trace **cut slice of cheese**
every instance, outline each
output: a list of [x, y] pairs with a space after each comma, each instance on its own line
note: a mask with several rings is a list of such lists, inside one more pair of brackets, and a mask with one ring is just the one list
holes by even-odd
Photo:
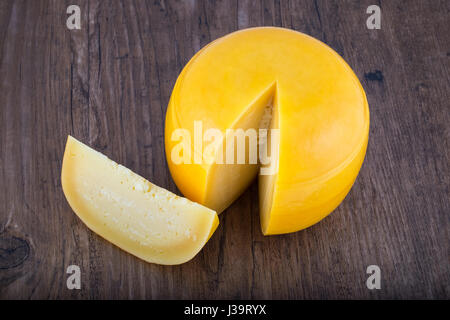
[[217, 227], [219, 222], [216, 213], [212, 210], [174, 194], [153, 184], [130, 170], [112, 161], [105, 156], [69, 136], [67, 142], [63, 161], [61, 181], [64, 193], [71, 207], [83, 222], [93, 231], [124, 250], [148, 262], [170, 265], [183, 263], [193, 258], [201, 249], [209, 239]]
[[[187, 163], [175, 163], [171, 157], [171, 151], [179, 142], [173, 139], [172, 134], [178, 129], [188, 130], [194, 138], [194, 122], [202, 120], [203, 131], [213, 128], [218, 129], [225, 135], [227, 129], [257, 129], [263, 108], [272, 100], [272, 118], [270, 127], [279, 129], [279, 140], [274, 158], [279, 171], [271, 176], [260, 176], [259, 183], [261, 226], [264, 234], [277, 234], [297, 231], [316, 223], [335, 209], [348, 193], [361, 167], [367, 146], [369, 129], [369, 109], [363, 88], [351, 69], [337, 53], [323, 43], [304, 34], [283, 28], [263, 27], [238, 31], [216, 40], [197, 53], [185, 67], [177, 80], [171, 96], [166, 116], [165, 139], [167, 160], [172, 175], [178, 187], [186, 197], [220, 212], [230, 205], [249, 185], [256, 176], [258, 166], [249, 164]], [[194, 148], [190, 154], [194, 158]]]

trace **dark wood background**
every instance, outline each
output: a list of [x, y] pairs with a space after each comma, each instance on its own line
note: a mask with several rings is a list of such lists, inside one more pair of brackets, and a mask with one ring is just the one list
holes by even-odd
[[[22, 1], [0, 0], [0, 298], [59, 298], [70, 299], [107, 298], [266, 298], [288, 299], [321, 298], [450, 298], [449, 237], [450, 1], [259, 1], [162, 1], [93, 1]], [[71, 210], [64, 197], [60, 181], [61, 162], [67, 135], [71, 134], [157, 184], [179, 194], [166, 165], [163, 144], [164, 117], [171, 90], [180, 71], [197, 50], [212, 40], [238, 29], [264, 25], [283, 26], [304, 32], [325, 42], [341, 54], [355, 71], [367, 93], [371, 115], [370, 140], [366, 159], [355, 185], [343, 203], [329, 217], [309, 229], [289, 235], [262, 237], [259, 225], [256, 183], [220, 217], [221, 225], [206, 246], [191, 262], [178, 266], [162, 266], [145, 263], [112, 245], [87, 229]], [[66, 29], [66, 9], [71, 3], [81, 6], [81, 31]], [[366, 8], [372, 4], [380, 4], [382, 12], [381, 30], [368, 30]], [[368, 290], [366, 268], [372, 263], [381, 267], [381, 290]], [[82, 290], [68, 290], [66, 268], [73, 264], [80, 265]]]

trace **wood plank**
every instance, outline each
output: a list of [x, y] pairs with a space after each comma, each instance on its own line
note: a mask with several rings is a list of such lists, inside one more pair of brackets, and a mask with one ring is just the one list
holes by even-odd
[[[0, 4], [0, 182], [0, 298], [13, 299], [63, 298], [172, 299], [237, 298], [241, 299], [444, 298], [450, 298], [449, 237], [449, 165], [450, 38], [448, 34], [450, 5], [448, 1], [377, 1], [382, 11], [381, 30], [368, 30], [366, 9], [372, 1], [230, 1], [76, 1], [82, 12], [82, 29], [69, 31], [65, 26], [67, 6], [73, 2], [52, 0], [26, 1], [2, 0]], [[122, 251], [88, 230], [70, 209], [62, 193], [60, 180], [61, 162], [67, 135], [71, 134], [157, 184], [179, 194], [167, 168], [164, 152], [164, 117], [172, 88], [179, 73], [195, 52], [214, 39], [236, 30], [261, 25], [281, 26], [304, 32], [325, 42], [342, 55], [354, 70], [366, 91], [371, 113], [370, 140], [365, 162], [353, 189], [342, 204], [325, 220], [306, 230], [288, 235], [263, 237], [260, 230], [257, 187], [255, 183], [220, 217], [221, 225], [207, 245], [191, 262], [178, 266], [161, 266], [145, 263]], [[379, 264], [382, 274], [382, 290], [368, 290], [365, 283], [367, 265]], [[68, 290], [66, 268], [72, 264], [80, 265], [82, 273], [82, 290]]]

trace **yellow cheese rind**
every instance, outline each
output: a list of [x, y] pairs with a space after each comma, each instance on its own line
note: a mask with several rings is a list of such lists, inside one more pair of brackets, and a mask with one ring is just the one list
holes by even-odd
[[201, 249], [209, 239], [217, 227], [219, 222], [215, 212], [199, 204], [189, 201], [155, 185], [128, 169], [110, 160], [105, 156], [69, 136], [67, 141], [64, 157], [61, 178], [63, 190], [67, 200], [71, 207], [83, 222], [93, 231], [124, 250], [148, 262], [167, 265], [181, 264], [193, 258]]
[[[254, 115], [261, 106], [254, 101], [275, 82], [273, 93], [277, 123], [275, 127], [280, 130], [280, 142], [278, 150], [278, 172], [272, 177], [260, 177], [260, 202], [261, 226], [264, 234], [277, 234], [298, 231], [319, 221], [335, 209], [345, 197], [355, 180], [364, 159], [368, 141], [370, 119], [368, 105], [364, 90], [352, 70], [340, 56], [325, 44], [304, 34], [283, 28], [265, 27], [238, 31], [216, 40], [197, 53], [180, 74], [173, 91], [167, 112], [165, 137], [169, 168], [177, 185], [184, 195], [220, 212], [240, 195], [249, 183], [248, 177], [235, 182], [242, 165], [237, 165], [225, 175], [216, 175], [222, 165], [188, 164], [176, 165], [170, 158], [170, 151], [175, 143], [170, 140], [173, 131], [181, 128], [186, 129], [193, 134], [193, 123], [197, 120], [203, 120], [203, 129], [216, 128], [223, 130], [237, 128], [238, 123], [251, 123], [245, 118], [247, 110], [253, 110]], [[219, 188], [226, 190], [236, 189], [240, 192], [220, 192]]]

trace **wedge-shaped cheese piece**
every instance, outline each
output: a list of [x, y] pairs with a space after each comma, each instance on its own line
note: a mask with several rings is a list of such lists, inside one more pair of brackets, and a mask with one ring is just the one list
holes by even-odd
[[218, 218], [215, 212], [203, 206], [176, 195], [151, 183], [130, 170], [110, 160], [105, 156], [69, 136], [67, 141], [62, 168], [62, 185], [64, 193], [71, 207], [83, 222], [93, 231], [124, 250], [146, 261], [155, 263], [168, 265], [184, 263], [194, 257], [206, 243], [218, 226]]
[[353, 71], [339, 55], [323, 43], [304, 34], [283, 28], [264, 27], [243, 30], [230, 34], [211, 43], [196, 54], [182, 71], [173, 90], [166, 117], [165, 139], [167, 159], [171, 173], [177, 185], [185, 196], [220, 212], [230, 205], [249, 185], [258, 173], [255, 165], [204, 163], [199, 164], [194, 161], [195, 152], [191, 151], [192, 163], [176, 163], [171, 157], [171, 151], [180, 142], [172, 136], [177, 129], [187, 130], [194, 137], [194, 122], [201, 120], [203, 132], [211, 128], [219, 129], [225, 135], [227, 129], [257, 129], [263, 108], [272, 100], [272, 119], [269, 127], [279, 129], [279, 142], [274, 149], [274, 158], [279, 172], [269, 176], [259, 176], [261, 226], [264, 234], [276, 234], [292, 232], [305, 228], [319, 221], [335, 209], [348, 193], [361, 167], [367, 147], [369, 128], [369, 110], [364, 91]]

